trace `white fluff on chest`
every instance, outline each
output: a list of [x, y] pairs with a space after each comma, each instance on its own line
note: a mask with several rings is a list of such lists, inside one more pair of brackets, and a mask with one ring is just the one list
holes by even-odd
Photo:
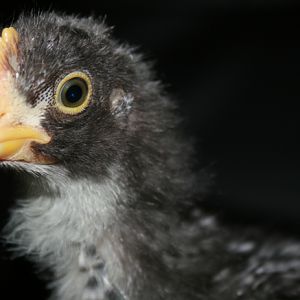
[[[103, 238], [105, 234], [115, 223], [117, 204], [122, 192], [115, 180], [115, 173], [111, 172], [108, 178], [99, 183], [84, 179], [72, 180], [56, 170], [46, 170], [48, 187], [38, 183], [40, 179], [27, 188], [32, 189], [41, 189], [41, 191], [33, 192], [29, 198], [17, 200], [18, 206], [13, 210], [10, 221], [5, 230], [8, 242], [17, 245], [16, 249], [20, 254], [32, 255], [34, 259], [40, 262], [47, 267], [52, 267], [56, 273], [63, 273], [75, 263], [77, 269], [79, 262], [80, 250], [83, 245], [96, 244], [101, 256], [109, 267], [118, 264], [117, 255], [111, 247], [111, 243]], [[118, 277], [117, 271], [113, 268], [111, 277]], [[37, 169], [32, 170], [35, 174]], [[113, 235], [109, 238], [114, 239]]]

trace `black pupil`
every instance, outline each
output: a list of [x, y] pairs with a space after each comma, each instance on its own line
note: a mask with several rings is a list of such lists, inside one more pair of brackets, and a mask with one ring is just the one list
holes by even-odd
[[65, 96], [67, 101], [71, 103], [75, 103], [81, 100], [83, 93], [82, 89], [79, 85], [75, 84], [71, 86], [67, 89]]

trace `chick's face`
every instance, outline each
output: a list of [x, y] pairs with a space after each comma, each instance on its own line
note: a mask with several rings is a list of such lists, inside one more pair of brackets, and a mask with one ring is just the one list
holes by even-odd
[[131, 80], [131, 73], [128, 62], [129, 58], [120, 55], [109, 38], [105, 27], [100, 24], [95, 25], [90, 19], [63, 18], [49, 15], [50, 17], [21, 18], [14, 26], [3, 30], [0, 45], [0, 158], [2, 162], [25, 163], [37, 165], [60, 165], [72, 172], [81, 173], [88, 173], [97, 168], [103, 172], [119, 155], [122, 148], [124, 121], [122, 126], [117, 112], [124, 99], [126, 90], [130, 92]]

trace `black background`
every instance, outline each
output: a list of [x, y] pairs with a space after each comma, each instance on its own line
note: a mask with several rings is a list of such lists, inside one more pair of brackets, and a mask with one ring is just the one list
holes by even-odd
[[[155, 61], [158, 75], [166, 84], [169, 92], [179, 102], [180, 108], [188, 121], [188, 132], [197, 137], [197, 150], [203, 165], [214, 170], [216, 185], [209, 206], [226, 212], [229, 217], [239, 222], [266, 224], [280, 230], [284, 229], [287, 234], [297, 234], [300, 221], [300, 180], [299, 136], [300, 28], [300, 7], [296, 1], [229, 1], [197, 0], [150, 1], [88, 1], [79, 2], [71, 1], [63, 1], [56, 3], [34, 1], [18, 4], [13, 0], [11, 6], [1, 7], [0, 18], [1, 24], [8, 25], [24, 9], [53, 9], [64, 12], [85, 15], [92, 14], [106, 16], [106, 23], [115, 26], [114, 32], [117, 38], [139, 47], [148, 59]], [[44, 299], [46, 294], [42, 284], [34, 277], [31, 265], [20, 258], [11, 262], [5, 250], [1, 250], [0, 268], [1, 278], [1, 294], [9, 293], [10, 300], [19, 297], [34, 299]], [[5, 223], [7, 215], [7, 207], [11, 205], [10, 197], [1, 197], [1, 223]], [[10, 184], [9, 178], [2, 174], [0, 186], [4, 187]]]

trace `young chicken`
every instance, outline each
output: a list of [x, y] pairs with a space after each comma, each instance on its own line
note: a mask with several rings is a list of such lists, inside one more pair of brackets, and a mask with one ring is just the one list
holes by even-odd
[[149, 65], [128, 46], [122, 45], [112, 38], [110, 30], [101, 22], [91, 18], [80, 18], [49, 13], [21, 16], [13, 26], [3, 30], [0, 45], [0, 165], [22, 173], [22, 185], [15, 188], [23, 192], [5, 230], [7, 243], [16, 245], [16, 251], [25, 255], [53, 273], [53, 299], [70, 300], [163, 300], [300, 299], [300, 242], [274, 235], [266, 235], [256, 230], [226, 226], [200, 208], [208, 180], [194, 169], [193, 148], [189, 140], [183, 136], [175, 105], [164, 92], [160, 82], [156, 80]]

